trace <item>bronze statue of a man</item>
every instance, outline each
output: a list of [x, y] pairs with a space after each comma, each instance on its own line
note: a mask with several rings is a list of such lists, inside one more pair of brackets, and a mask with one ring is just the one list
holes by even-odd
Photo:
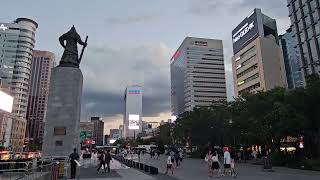
[[[59, 39], [61, 46], [65, 49], [60, 62], [59, 66], [62, 67], [75, 67], [79, 68], [79, 66], [83, 53], [84, 50], [87, 45], [87, 41], [88, 35], [86, 38], [85, 42], [82, 41], [80, 36], [76, 31], [75, 27], [73, 26], [68, 32], [62, 35]], [[83, 48], [81, 52], [80, 59], [78, 56], [78, 50], [77, 46], [78, 42], [81, 45], [83, 45]], [[65, 43], [64, 41], [66, 41], [66, 45]]]

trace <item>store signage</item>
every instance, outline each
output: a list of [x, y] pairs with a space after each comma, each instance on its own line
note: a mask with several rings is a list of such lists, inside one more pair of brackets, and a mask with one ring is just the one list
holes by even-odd
[[2, 25], [1, 23], [0, 28], [1, 29], [4, 31], [8, 29], [8, 27], [5, 27], [3, 23]]
[[140, 94], [140, 90], [128, 90], [128, 94]]
[[243, 37], [251, 30], [253, 29], [255, 25], [254, 26], [254, 22], [249, 23], [251, 24], [246, 23], [237, 33], [233, 35], [233, 43], [235, 43], [241, 39]]
[[208, 42], [204, 41], [195, 41], [194, 40], [193, 45], [200, 46], [208, 46]]
[[237, 53], [242, 49], [248, 44], [254, 40], [255, 38], [259, 36], [259, 27], [261, 26], [258, 22], [258, 18], [260, 18], [259, 14], [255, 9], [254, 11], [250, 13], [250, 15], [245, 18], [232, 32], [232, 34], [233, 50], [235, 55]]

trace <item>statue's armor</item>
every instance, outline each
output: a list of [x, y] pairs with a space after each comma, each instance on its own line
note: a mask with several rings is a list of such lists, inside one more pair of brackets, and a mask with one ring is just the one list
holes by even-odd
[[64, 46], [64, 41], [66, 41], [65, 49], [60, 62], [59, 66], [68, 67], [79, 67], [79, 62], [77, 44], [78, 43], [84, 46], [87, 43], [84, 43], [81, 39], [79, 35], [76, 31], [74, 27], [72, 27], [68, 32], [62, 35], [59, 39], [61, 45]]

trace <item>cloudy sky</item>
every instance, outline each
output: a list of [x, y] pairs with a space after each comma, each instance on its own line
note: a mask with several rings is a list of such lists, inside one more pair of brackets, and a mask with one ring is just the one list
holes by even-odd
[[82, 109], [82, 120], [86, 121], [91, 116], [98, 115], [106, 117], [107, 127], [117, 127], [122, 121], [122, 114], [124, 110], [123, 94], [127, 85], [138, 84], [144, 86], [143, 111], [146, 120], [159, 120], [169, 118], [170, 106], [170, 92], [169, 59], [186, 36], [220, 39], [224, 40], [225, 64], [227, 75], [228, 99], [232, 99], [233, 93], [231, 66], [232, 47], [231, 42], [231, 31], [255, 8], [261, 8], [262, 12], [277, 20], [279, 33], [284, 33], [289, 26], [288, 12], [285, 0], [148, 0], [35, 0], [29, 1], [12, 0], [1, 3], [1, 11], [0, 22], [10, 22], [19, 17], [28, 17], [38, 22], [39, 26], [36, 36], [36, 49], [51, 51], [55, 53], [59, 62], [63, 50], [58, 43], [58, 37], [70, 29], [72, 25], [76, 26], [78, 32], [82, 37], [89, 36], [88, 43], [81, 66], [84, 77], [84, 85]]

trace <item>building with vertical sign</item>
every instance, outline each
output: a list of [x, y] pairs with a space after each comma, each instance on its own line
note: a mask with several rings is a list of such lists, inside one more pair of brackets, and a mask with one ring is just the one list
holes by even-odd
[[186, 37], [178, 49], [170, 60], [171, 84], [171, 110], [173, 116], [177, 116], [186, 111], [192, 111], [194, 107], [204, 106], [208, 106], [215, 102], [225, 101], [227, 97], [226, 92], [226, 87], [224, 63], [223, 48], [222, 40], [208, 39], [192, 37]]
[[125, 104], [124, 123], [123, 121], [124, 126], [124, 130], [123, 134], [125, 138], [133, 138], [137, 137], [138, 134], [142, 132], [142, 94], [143, 96], [142, 87], [140, 86], [130, 86], [126, 88], [125, 93], [124, 102], [125, 100]]
[[44, 120], [46, 115], [49, 90], [49, 86], [51, 73], [51, 70], [54, 66], [54, 55], [52, 52], [35, 50], [33, 52], [33, 60], [31, 65], [31, 69], [30, 86], [27, 116], [27, 126], [26, 137], [29, 143], [38, 143], [40, 150], [42, 142], [44, 132]]
[[297, 45], [295, 35], [292, 31], [292, 28], [289, 28], [286, 32], [285, 34], [279, 36], [280, 42], [282, 49], [287, 79], [288, 87], [290, 89], [296, 88], [305, 86], [304, 85], [304, 78], [303, 78], [300, 66], [299, 58], [299, 54], [297, 50]]
[[38, 24], [34, 21], [30, 19], [24, 18], [18, 18], [12, 23], [0, 23], [0, 78], [8, 84], [14, 95], [14, 99], [13, 114], [24, 119], [26, 118], [28, 101], [29, 85], [30, 78], [31, 72], [32, 52], [35, 45], [35, 34]]
[[287, 0], [288, 4], [287, 6], [289, 10], [289, 15], [292, 25], [292, 30], [296, 40], [297, 44], [297, 49], [299, 53], [299, 57], [300, 65], [303, 75], [303, 77], [307, 77], [307, 76], [312, 74], [316, 74], [320, 75], [320, 9], [319, 11], [320, 5], [320, 0]]
[[235, 95], [236, 97], [244, 93], [249, 92], [266, 91], [278, 87], [287, 87], [285, 69], [283, 57], [279, 41], [276, 24], [277, 21], [263, 14], [260, 9], [254, 9], [232, 32], [232, 38], [234, 55], [232, 58], [233, 75], [234, 79]]

